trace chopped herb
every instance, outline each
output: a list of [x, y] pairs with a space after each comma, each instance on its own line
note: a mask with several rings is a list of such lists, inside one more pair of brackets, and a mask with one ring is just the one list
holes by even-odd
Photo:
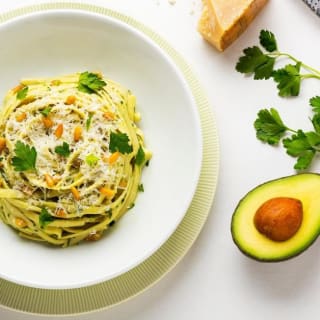
[[28, 88], [29, 90], [28, 86], [25, 86], [19, 90], [16, 95], [17, 99], [21, 100], [25, 99], [28, 93]]
[[135, 161], [135, 164], [139, 165], [139, 166], [143, 164], [145, 161], [145, 154], [144, 149], [140, 146], [137, 153]]
[[93, 116], [93, 113], [89, 113], [88, 117], [86, 121], [86, 130], [88, 131], [90, 128]]
[[144, 192], [144, 185], [143, 184], [139, 184], [138, 187], [138, 191], [140, 192]]
[[107, 211], [106, 209], [106, 214], [109, 219], [111, 219], [112, 215], [112, 209], [108, 209]]
[[135, 205], [135, 203], [132, 203], [129, 207], [128, 205], [128, 210], [132, 209]]
[[70, 154], [69, 144], [65, 142], [63, 142], [63, 144], [59, 146], [56, 146], [55, 148], [55, 152], [60, 155], [64, 157], [68, 157]]
[[[236, 65], [236, 70], [241, 73], [249, 74], [253, 74], [255, 79], [267, 79], [272, 78], [277, 83], [278, 93], [281, 97], [295, 96], [299, 95], [302, 80], [309, 78], [315, 78], [320, 80], [320, 71], [300, 61], [288, 53], [278, 51], [278, 48], [275, 36], [272, 32], [265, 30], [261, 30], [259, 38], [261, 47], [257, 46], [249, 47], [243, 50], [244, 55], [240, 57]], [[275, 64], [278, 58], [285, 58], [295, 63], [293, 64], [288, 64], [281, 68], [274, 71]], [[303, 69], [306, 72], [302, 72]]]
[[87, 155], [85, 160], [86, 162], [89, 166], [93, 166], [96, 165], [99, 159], [96, 155], [92, 154], [88, 154], [90, 155]]
[[15, 150], [14, 148], [15, 155], [12, 159], [12, 164], [14, 167], [15, 171], [20, 171], [35, 170], [35, 167], [37, 155], [36, 149], [27, 145], [20, 141], [17, 141], [15, 145]]
[[129, 138], [127, 134], [119, 132], [111, 132], [110, 137], [110, 141], [109, 148], [112, 153], [117, 152], [117, 151], [123, 154], [130, 153], [134, 150], [133, 149], [131, 145], [129, 143]]
[[78, 90], [89, 94], [96, 93], [103, 88], [106, 84], [106, 82], [102, 79], [97, 74], [89, 72], [85, 72], [81, 73], [79, 78], [78, 85]]
[[54, 221], [54, 217], [51, 215], [50, 214], [46, 208], [42, 208], [39, 217], [39, 224], [41, 228], [43, 228], [45, 227], [53, 221]]
[[52, 107], [48, 106], [46, 108], [40, 111], [41, 113], [44, 117], [48, 117], [48, 116], [52, 109]]

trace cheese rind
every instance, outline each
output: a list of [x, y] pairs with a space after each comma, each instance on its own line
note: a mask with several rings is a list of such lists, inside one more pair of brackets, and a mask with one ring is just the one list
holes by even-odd
[[198, 30], [203, 37], [203, 38], [216, 47], [219, 51], [223, 51], [241, 35], [246, 30], [249, 25], [264, 6], [268, 0], [231, 0], [227, 1], [223, 0], [203, 0], [203, 11], [198, 26]]

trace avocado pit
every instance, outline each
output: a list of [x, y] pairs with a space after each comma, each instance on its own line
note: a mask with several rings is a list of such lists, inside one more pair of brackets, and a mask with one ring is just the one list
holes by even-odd
[[274, 241], [285, 241], [291, 238], [299, 229], [301, 225], [303, 217], [303, 209], [302, 202], [298, 199], [286, 197], [276, 197], [268, 200], [261, 205], [256, 212], [254, 218], [254, 223], [255, 227], [260, 233], [264, 235], [268, 238]]

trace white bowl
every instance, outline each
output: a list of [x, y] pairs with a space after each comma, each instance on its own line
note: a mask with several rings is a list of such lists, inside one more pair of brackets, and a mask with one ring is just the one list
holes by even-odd
[[81, 244], [77, 246], [64, 249], [51, 247], [22, 239], [6, 225], [0, 222], [0, 277], [19, 284], [40, 288], [61, 289], [80, 287], [98, 283], [115, 277], [129, 270], [142, 262], [158, 249], [174, 231], [183, 218], [189, 206], [196, 188], [201, 166], [202, 153], [200, 121], [192, 95], [181, 73], [166, 54], [144, 34], [115, 19], [80, 11], [64, 10], [57, 10], [32, 14], [14, 19], [0, 25], [1, 48], [0, 53], [0, 68], [1, 72], [0, 93], [1, 98], [23, 78], [56, 76], [81, 71], [102, 71], [107, 77], [119, 82], [131, 90], [137, 97], [137, 107], [142, 115], [141, 126], [144, 132], [147, 146], [154, 153], [149, 167], [145, 168], [142, 179], [145, 191], [139, 194], [135, 206], [98, 242]]

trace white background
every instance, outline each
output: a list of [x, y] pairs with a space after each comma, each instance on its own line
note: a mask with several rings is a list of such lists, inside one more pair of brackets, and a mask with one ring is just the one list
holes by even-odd
[[[184, 259], [160, 282], [136, 298], [105, 311], [67, 318], [74, 319], [160, 320], [165, 319], [185, 320], [198, 319], [204, 320], [211, 319], [310, 319], [319, 317], [320, 285], [320, 245], [319, 241], [301, 255], [288, 261], [279, 263], [260, 263], [243, 256], [232, 242], [230, 231], [230, 222], [233, 211], [241, 197], [253, 187], [268, 180], [295, 173], [292, 168], [294, 160], [288, 157], [281, 148], [272, 148], [257, 142], [252, 124], [259, 109], [276, 107], [290, 127], [297, 128], [307, 128], [310, 111], [307, 100], [314, 95], [320, 95], [319, 81], [308, 80], [303, 83], [300, 96], [291, 100], [278, 97], [273, 81], [255, 81], [236, 72], [234, 68], [243, 48], [256, 44], [260, 29], [269, 29], [276, 34], [280, 50], [292, 53], [305, 62], [319, 69], [320, 65], [320, 19], [302, 1], [288, 0], [271, 0], [245, 33], [225, 53], [220, 53], [201, 39], [196, 29], [201, 10], [201, 0], [177, 0], [173, 6], [166, 0], [88, 0], [87, 2], [117, 10], [142, 22], [167, 39], [172, 46], [180, 52], [192, 68], [206, 91], [216, 117], [219, 134], [221, 163], [217, 193], [209, 218], [199, 238]], [[41, 319], [48, 318], [18, 313], [0, 307], [0, 320]], [[40, 2], [29, 0], [0, 1], [0, 12]], [[310, 170], [319, 172], [320, 168], [317, 164]]]

